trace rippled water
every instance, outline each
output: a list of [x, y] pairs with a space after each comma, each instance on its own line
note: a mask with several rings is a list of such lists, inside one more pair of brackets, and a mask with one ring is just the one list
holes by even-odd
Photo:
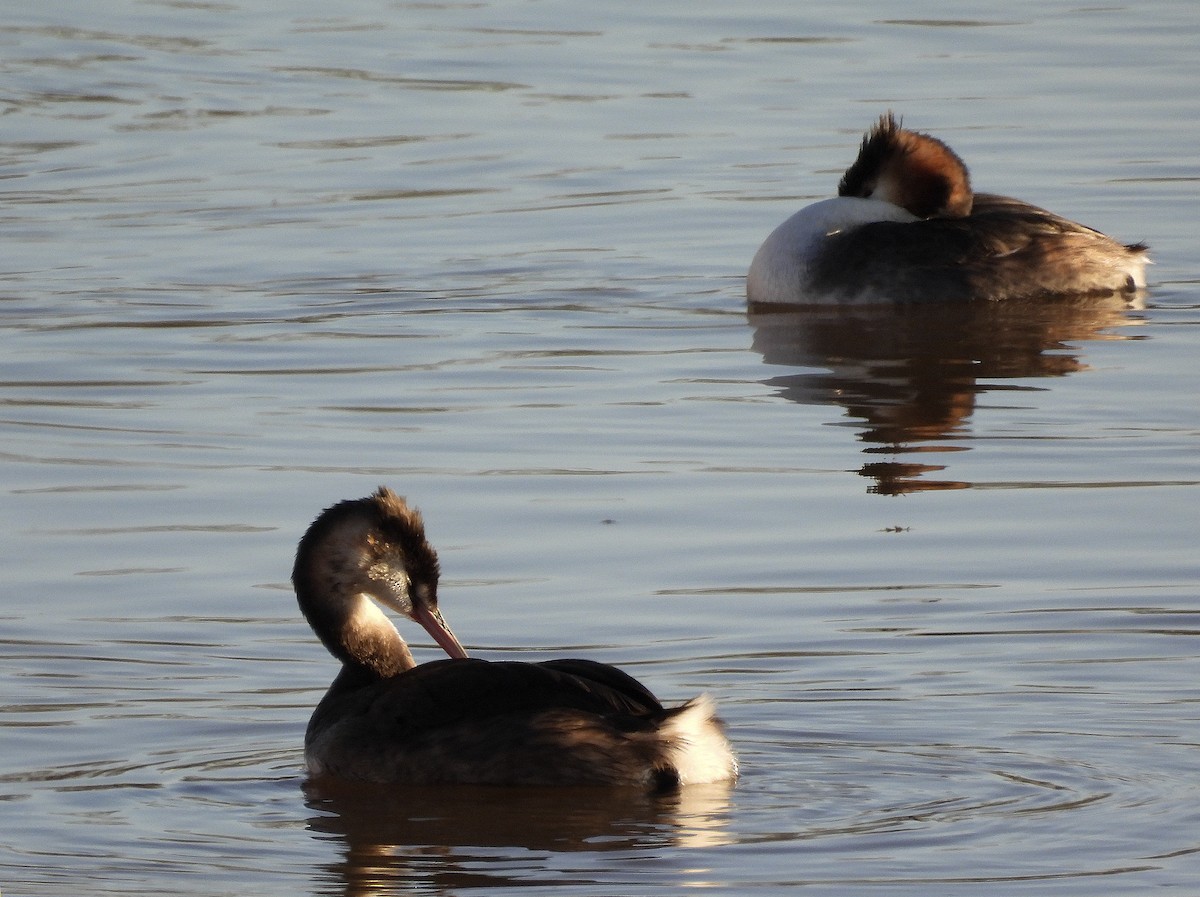
[[[463, 893], [548, 886], [568, 894], [761, 893], [1190, 893], [1199, 874], [1199, 623], [1195, 212], [1200, 175], [1194, 13], [1188, 4], [971, 8], [818, 5], [370, 4], [101, 3], [10, 9], [0, 30], [3, 117], [0, 131], [3, 541], [0, 891], [13, 894]], [[623, 665], [672, 702], [706, 690], [718, 699], [744, 768], [736, 788], [695, 788], [673, 797], [479, 789], [322, 792], [302, 775], [303, 725], [336, 670], [299, 615], [287, 580], [296, 539], [320, 508], [385, 482], [421, 505], [442, 556], [444, 612], [473, 655], [496, 658], [584, 655]], [[741, 278], [758, 242], [798, 205], [831, 192], [866, 126], [887, 107], [946, 139], [967, 159], [979, 188], [1015, 194], [1153, 248], [1152, 289], [1136, 308], [1108, 300], [999, 307], [746, 315]]]

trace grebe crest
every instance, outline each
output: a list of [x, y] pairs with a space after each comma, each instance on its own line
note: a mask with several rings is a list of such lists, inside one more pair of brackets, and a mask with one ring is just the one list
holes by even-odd
[[973, 202], [968, 169], [959, 156], [943, 142], [929, 135], [903, 129], [890, 111], [864, 136], [856, 161], [847, 169], [838, 186], [838, 196], [882, 199], [906, 209], [918, 218], [927, 218], [935, 216], [964, 217], [970, 214]]

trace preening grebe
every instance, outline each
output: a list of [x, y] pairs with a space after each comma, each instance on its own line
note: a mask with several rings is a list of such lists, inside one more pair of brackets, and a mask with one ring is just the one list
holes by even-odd
[[[439, 566], [436, 552], [426, 538], [421, 514], [383, 486], [370, 497], [335, 504], [320, 515], [299, 542], [292, 579], [302, 612], [324, 644], [342, 663], [342, 669], [312, 715], [305, 737], [305, 759], [312, 774], [386, 783], [557, 784], [634, 785], [653, 789], [734, 779], [738, 768], [710, 699], [704, 696], [667, 710], [643, 685], [614, 667], [592, 661], [571, 659], [535, 663], [471, 660], [440, 615], [437, 602]], [[376, 601], [420, 623], [452, 659], [419, 664]]]
[[857, 158], [841, 179], [837, 197], [808, 206], [778, 226], [757, 251], [747, 276], [747, 298], [753, 304], [820, 304], [959, 299], [996, 299], [1131, 292], [1145, 286], [1146, 245], [1123, 245], [1095, 230], [1014, 198], [972, 192], [966, 166], [947, 145], [928, 135], [904, 129], [889, 112], [865, 135]]

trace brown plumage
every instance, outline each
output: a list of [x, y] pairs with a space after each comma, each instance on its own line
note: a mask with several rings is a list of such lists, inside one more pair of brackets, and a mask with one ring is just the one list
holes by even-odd
[[928, 135], [904, 130], [891, 113], [886, 113], [864, 137], [856, 160], [845, 172], [838, 186], [838, 196], [881, 198], [905, 208], [918, 217], [964, 217], [972, 211], [972, 195], [968, 169], [959, 156], [943, 142]]
[[1101, 233], [1014, 198], [984, 193], [974, 195], [969, 217], [934, 217], [906, 223], [880, 221], [830, 234], [811, 274], [815, 291], [879, 290], [931, 300], [978, 298], [997, 300], [1059, 295], [1098, 295], [1133, 291], [1138, 285], [1130, 268], [1135, 258], [1145, 253], [1143, 244], [1123, 246]]

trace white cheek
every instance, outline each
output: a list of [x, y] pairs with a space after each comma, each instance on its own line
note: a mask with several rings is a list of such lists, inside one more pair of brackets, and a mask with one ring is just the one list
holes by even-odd
[[350, 630], [359, 634], [381, 630], [396, 631], [395, 626], [383, 611], [366, 594], [360, 594], [356, 596], [355, 605], [348, 616], [347, 625]]
[[401, 614], [410, 615], [412, 611], [411, 591], [413, 584], [405, 573], [387, 565], [381, 565], [371, 571], [372, 593], [381, 603]]

